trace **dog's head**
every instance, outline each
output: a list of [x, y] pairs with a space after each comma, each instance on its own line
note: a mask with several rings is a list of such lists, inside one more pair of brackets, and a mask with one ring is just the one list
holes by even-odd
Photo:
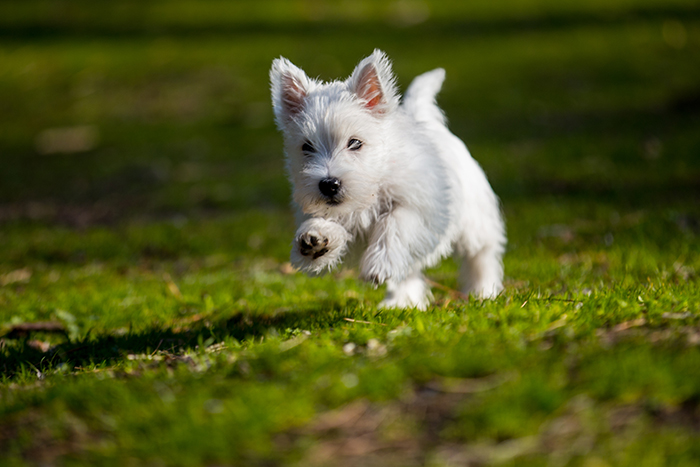
[[400, 104], [389, 60], [383, 52], [375, 50], [373, 54], [361, 61], [348, 80], [324, 83], [308, 77], [303, 71], [284, 58], [274, 60], [270, 74], [273, 106], [278, 127], [284, 134], [287, 168], [293, 184], [293, 197], [304, 213], [324, 217], [337, 217], [368, 208], [376, 203], [388, 156], [387, 121]]

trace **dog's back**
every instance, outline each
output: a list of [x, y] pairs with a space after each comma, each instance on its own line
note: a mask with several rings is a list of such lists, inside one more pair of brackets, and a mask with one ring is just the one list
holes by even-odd
[[426, 130], [425, 134], [435, 145], [436, 152], [427, 158], [438, 157], [448, 169], [449, 185], [453, 188], [452, 196], [450, 237], [457, 252], [466, 257], [462, 267], [462, 277], [464, 292], [476, 292], [483, 296], [494, 296], [502, 287], [502, 265], [500, 261], [506, 242], [505, 231], [498, 200], [490, 186], [484, 173], [477, 161], [472, 158], [464, 142], [449, 130], [444, 113], [438, 106], [435, 99], [442, 86], [445, 76], [444, 69], [439, 68], [417, 76], [407, 90], [402, 105], [406, 113], [415, 121]]

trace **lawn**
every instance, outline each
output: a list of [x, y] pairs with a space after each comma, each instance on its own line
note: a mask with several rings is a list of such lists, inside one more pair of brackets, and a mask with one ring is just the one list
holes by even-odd
[[[508, 0], [503, 2], [182, 0], [105, 2], [24, 0], [0, 4], [0, 465], [351, 466], [700, 466], [700, 5], [690, 0], [614, 0], [600, 1]], [[375, 46], [389, 53], [402, 91], [416, 74], [440, 66], [448, 77], [439, 99], [454, 133], [464, 139], [501, 199], [508, 229], [505, 291], [494, 301], [465, 300], [455, 293], [457, 266], [450, 258], [428, 272], [437, 301], [426, 311], [377, 309], [383, 291], [357, 281], [357, 271], [341, 269], [318, 279], [296, 274], [287, 262], [294, 229], [280, 140], [273, 123], [267, 74], [272, 60], [281, 54], [323, 80], [346, 76]]]

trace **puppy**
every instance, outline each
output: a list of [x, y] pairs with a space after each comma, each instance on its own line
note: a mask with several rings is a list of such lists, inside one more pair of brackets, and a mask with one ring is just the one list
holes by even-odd
[[274, 59], [270, 73], [272, 101], [277, 125], [284, 137], [287, 171], [293, 187], [293, 201], [297, 208], [298, 226], [291, 253], [292, 265], [310, 274], [318, 274], [335, 267], [346, 257], [359, 264], [360, 278], [376, 285], [386, 283], [386, 297], [379, 306], [395, 308], [426, 308], [433, 297], [421, 271], [453, 252], [461, 258], [460, 285], [463, 292], [482, 298], [495, 297], [502, 289], [503, 270], [502, 259], [506, 242], [505, 230], [498, 200], [479, 165], [471, 156], [463, 142], [448, 130], [444, 114], [434, 100], [445, 78], [444, 69], [436, 69], [416, 77], [400, 101], [389, 59], [381, 50], [375, 50], [370, 56], [362, 60], [347, 80], [326, 83], [311, 78], [285, 58]]

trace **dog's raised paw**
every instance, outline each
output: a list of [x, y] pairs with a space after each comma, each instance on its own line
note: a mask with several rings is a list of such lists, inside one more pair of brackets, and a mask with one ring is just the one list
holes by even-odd
[[307, 232], [298, 237], [298, 241], [300, 254], [303, 256], [311, 256], [314, 260], [329, 252], [328, 246], [329, 240], [314, 233]]
[[319, 274], [336, 266], [346, 250], [347, 243], [350, 239], [349, 233], [339, 224], [331, 220], [320, 218], [311, 218], [302, 223], [297, 230], [295, 235], [290, 259], [293, 265], [300, 270], [313, 275]]

